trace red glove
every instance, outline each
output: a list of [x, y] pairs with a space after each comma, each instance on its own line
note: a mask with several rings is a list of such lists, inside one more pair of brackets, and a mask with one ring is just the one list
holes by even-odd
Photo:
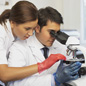
[[49, 68], [55, 63], [60, 60], [66, 60], [66, 57], [64, 55], [60, 54], [51, 54], [48, 58], [41, 63], [37, 63], [38, 65], [38, 72], [40, 73], [45, 70]]

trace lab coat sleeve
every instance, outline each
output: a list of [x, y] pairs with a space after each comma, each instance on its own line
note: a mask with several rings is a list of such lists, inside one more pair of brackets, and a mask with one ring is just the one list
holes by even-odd
[[39, 75], [39, 76], [35, 74], [36, 75], [34, 75], [30, 77], [28, 77], [24, 79], [12, 82], [9, 83], [9, 86], [51, 86], [51, 77], [52, 75], [51, 74], [47, 74]]
[[7, 64], [7, 62], [6, 51], [2, 43], [2, 39], [0, 37], [0, 64]]
[[[22, 80], [12, 81], [8, 83], [9, 85], [10, 86], [51, 86], [52, 74], [48, 74], [47, 71], [42, 72], [41, 74], [37, 73], [33, 75], [23, 79]], [[10, 52], [8, 62], [9, 66], [14, 67], [22, 67], [27, 65], [26, 62], [25, 57], [27, 57], [26, 54], [27, 56], [27, 52], [25, 46], [24, 47], [22, 46], [23, 44], [22, 45], [18, 43], [16, 44], [17, 43], [13, 44], [14, 45], [10, 48]]]
[[[26, 49], [22, 46], [20, 46], [22, 45], [18, 43], [16, 44], [15, 42], [9, 50], [8, 64], [8, 66], [13, 67], [22, 67], [26, 66], [25, 59], [24, 57], [27, 57], [25, 56], [26, 54], [25, 55], [26, 51], [23, 49]], [[23, 51], [24, 51], [24, 52], [23, 53]]]
[[5, 29], [0, 26], [0, 64], [7, 64], [6, 49], [5, 48], [5, 35], [6, 37], [5, 33], [6, 34], [4, 30], [2, 29]]

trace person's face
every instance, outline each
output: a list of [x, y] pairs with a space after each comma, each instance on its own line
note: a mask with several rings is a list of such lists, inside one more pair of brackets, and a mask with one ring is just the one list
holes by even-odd
[[55, 38], [50, 35], [50, 31], [53, 30], [56, 32], [60, 30], [60, 24], [54, 22], [48, 21], [46, 26], [44, 26], [41, 28], [41, 32], [40, 30], [40, 26], [39, 28], [36, 28], [36, 36], [39, 41], [45, 46], [49, 47], [52, 46], [53, 42], [54, 42]]
[[21, 24], [16, 24], [16, 23], [11, 21], [11, 24], [12, 32], [15, 38], [16, 37], [17, 37], [21, 39], [21, 40], [25, 40], [26, 39], [32, 35], [33, 35], [33, 32], [37, 25], [38, 21], [38, 18], [37, 20], [29, 22], [28, 22]]

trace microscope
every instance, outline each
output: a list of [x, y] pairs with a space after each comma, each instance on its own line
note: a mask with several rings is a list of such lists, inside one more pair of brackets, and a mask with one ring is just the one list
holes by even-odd
[[[82, 66], [78, 72], [80, 78], [77, 80], [75, 80], [71, 82], [67, 83], [64, 83], [60, 86], [85, 86], [86, 80], [86, 75], [85, 77], [86, 73], [86, 48], [82, 46], [81, 46], [79, 41], [76, 37], [70, 36], [65, 33], [61, 31], [54, 32], [56, 31], [52, 30], [50, 32], [51, 36], [55, 38], [56, 40], [62, 44], [67, 46], [67, 54], [68, 56], [72, 53], [73, 58], [72, 59], [68, 59], [65, 61], [63, 62], [66, 64], [70, 64], [70, 63], [78, 61], [82, 63]], [[83, 55], [82, 57], [82, 55], [78, 57], [77, 52], [77, 51], [81, 51]]]
[[[82, 74], [83, 75], [86, 75], [86, 48], [82, 46], [81, 46], [79, 41], [76, 37], [70, 36], [65, 33], [61, 31], [54, 32], [56, 31], [52, 30], [51, 29], [50, 33], [52, 37], [53, 37], [62, 44], [66, 45], [67, 47], [67, 54], [68, 56], [72, 53], [73, 58], [72, 59], [68, 59], [65, 61], [64, 62], [64, 63], [69, 64], [73, 62], [74, 62], [78, 61], [82, 63], [82, 66], [78, 73], [79, 73], [80, 78]], [[84, 57], [84, 59], [82, 56], [78, 58], [77, 56], [77, 52], [78, 50], [82, 52]]]

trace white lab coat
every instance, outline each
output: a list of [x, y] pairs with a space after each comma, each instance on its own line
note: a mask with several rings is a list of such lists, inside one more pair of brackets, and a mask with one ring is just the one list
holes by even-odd
[[[8, 19], [6, 25], [7, 25], [7, 29], [9, 30], [6, 30], [4, 26], [0, 25], [0, 64], [7, 64], [7, 56], [9, 49], [10, 45], [11, 46], [14, 39], [13, 35], [12, 34], [10, 24]], [[1, 81], [0, 83], [1, 85]]]
[[[38, 41], [34, 35], [32, 36], [28, 39], [23, 41], [22, 40], [18, 41], [16, 41], [10, 49], [10, 53], [8, 61], [9, 66], [16, 67], [22, 67], [30, 65], [37, 64], [39, 62], [43, 62], [45, 59], [40, 49], [40, 48], [44, 46]], [[24, 79], [8, 83], [11, 84], [8, 86], [51, 86], [51, 77], [52, 75], [56, 70], [59, 63], [58, 61], [56, 64], [55, 64], [50, 68], [46, 70], [39, 74], [40, 73], [37, 73], [31, 76]], [[49, 55], [52, 54], [61, 53], [65, 55], [66, 55], [66, 46], [65, 46], [61, 44], [56, 41], [55, 42], [52, 46], [52, 47], [49, 48]]]

